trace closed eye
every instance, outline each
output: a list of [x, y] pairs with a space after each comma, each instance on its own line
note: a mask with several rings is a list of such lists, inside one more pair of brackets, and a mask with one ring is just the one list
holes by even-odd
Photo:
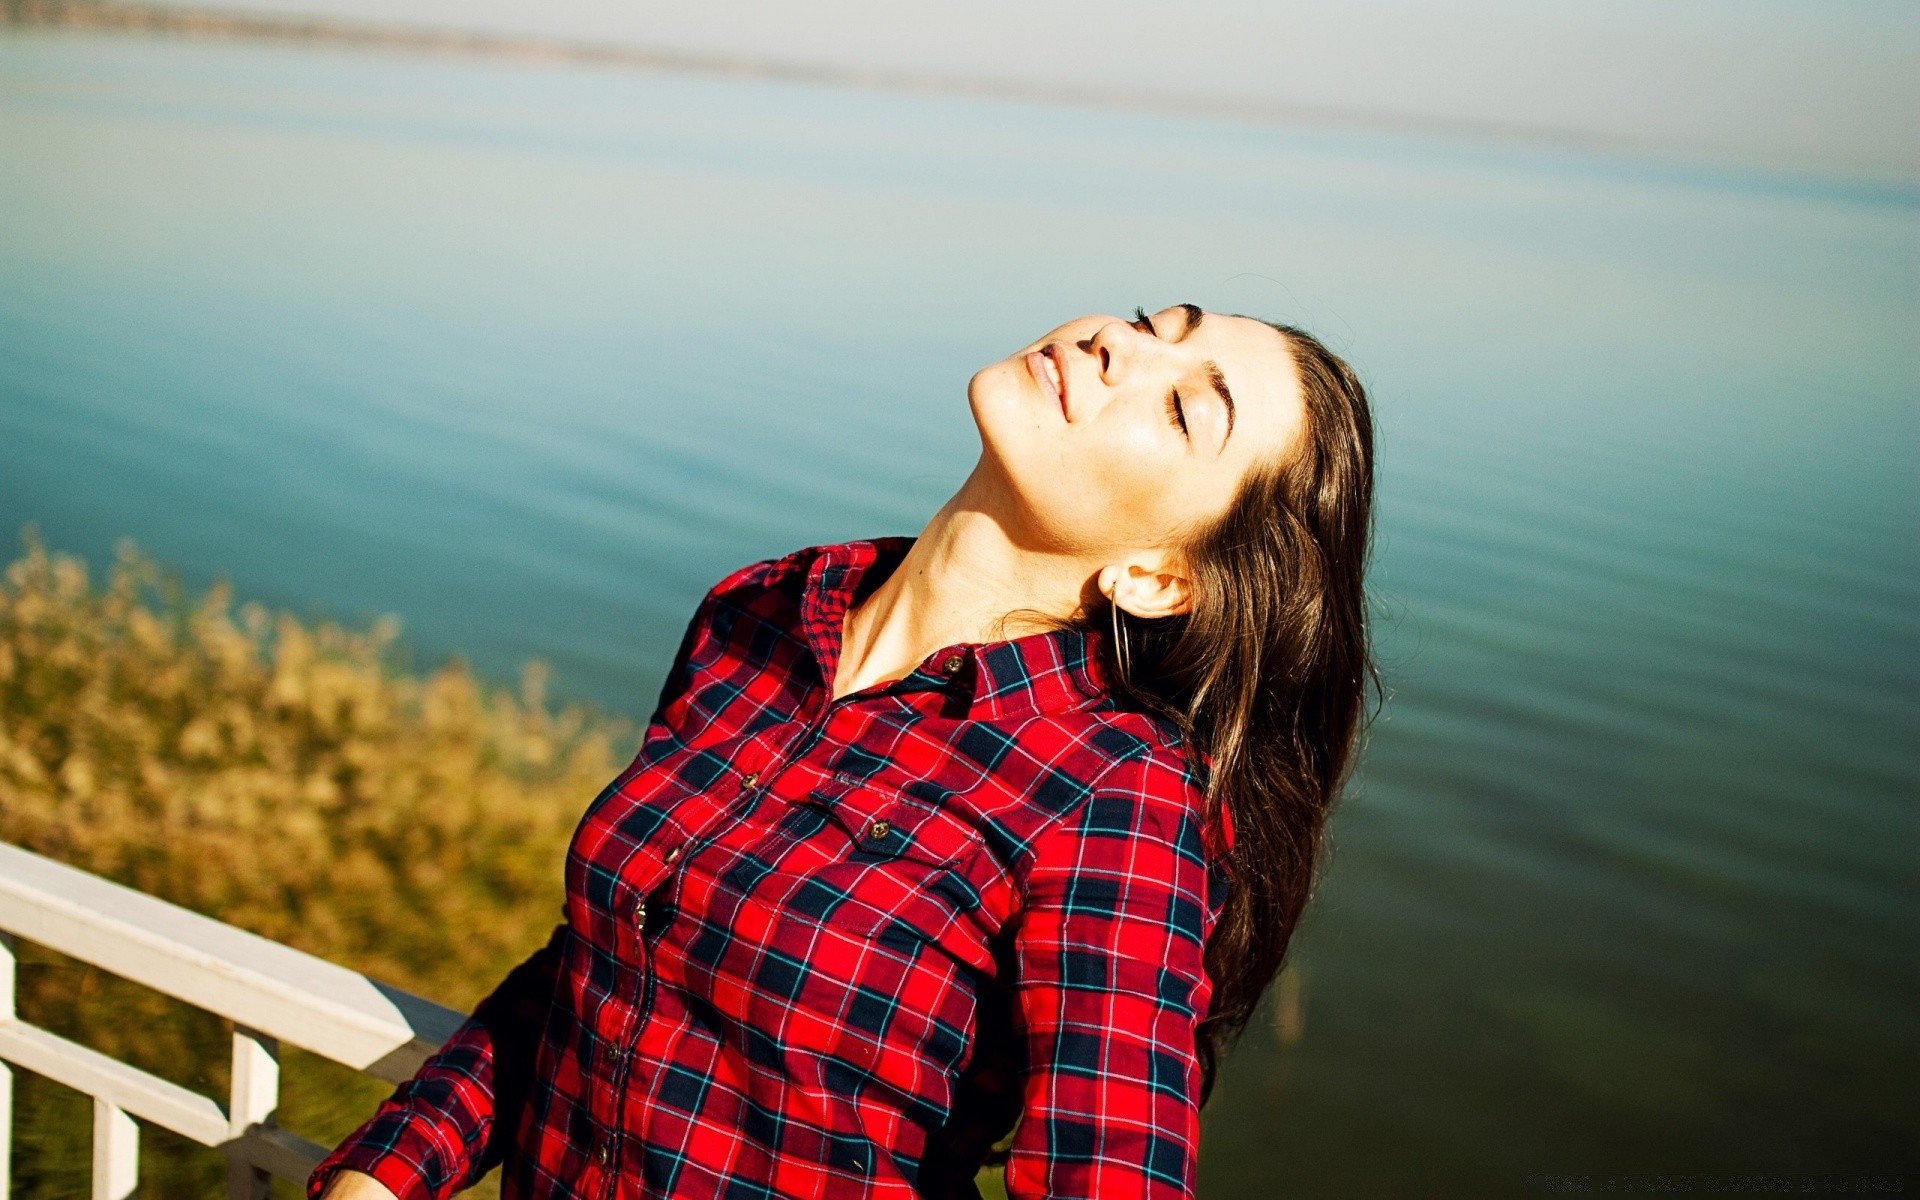
[[[1191, 441], [1191, 437], [1184, 414], [1184, 407], [1176, 389], [1169, 389], [1165, 407], [1169, 423], [1181, 431], [1182, 435]], [[1141, 308], [1135, 307], [1136, 319], [1132, 324], [1151, 336], [1158, 336], [1150, 320]]]

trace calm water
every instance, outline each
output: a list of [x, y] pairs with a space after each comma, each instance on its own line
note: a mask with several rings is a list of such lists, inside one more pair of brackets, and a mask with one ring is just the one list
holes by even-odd
[[1579, 1188], [1805, 1190], [1811, 1176], [1920, 1170], [1920, 856], [1920, 638], [1919, 193], [1485, 147], [761, 84], [272, 48], [15, 33], [0, 38], [0, 532], [36, 520], [51, 544], [104, 558], [125, 534], [199, 583], [224, 574], [243, 595], [315, 615], [399, 614], [422, 664], [457, 651], [500, 676], [531, 655], [554, 663], [561, 690], [644, 716], [694, 601], [728, 569], [808, 543], [918, 530], [978, 453], [963, 393], [968, 374], [1072, 314], [1190, 301], [1304, 323], [1363, 367], [1383, 431], [1378, 593], [1392, 701], [1334, 831], [1331, 870], [1297, 949], [1303, 1018], [1296, 1042], [1256, 1027], [1207, 1113], [1203, 1190], [1209, 1197], [1570, 1194]]

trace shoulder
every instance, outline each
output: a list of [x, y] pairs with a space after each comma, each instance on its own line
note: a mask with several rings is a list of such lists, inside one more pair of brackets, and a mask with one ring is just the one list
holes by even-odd
[[1096, 721], [1084, 734], [1088, 744], [1098, 750], [1102, 764], [1074, 804], [1061, 810], [1034, 842], [1028, 869], [1042, 869], [1063, 856], [1084, 860], [1088, 843], [1113, 843], [1117, 853], [1124, 844], [1145, 838], [1204, 869], [1209, 857], [1206, 829], [1208, 801], [1203, 767], [1169, 723], [1148, 714], [1109, 711], [1084, 715]]
[[1133, 945], [1132, 953], [1163, 954], [1173, 940], [1187, 946], [1181, 956], [1198, 955], [1219, 918], [1221, 866], [1206, 836], [1207, 795], [1183, 748], [1156, 735], [1140, 720], [1123, 720], [1106, 727], [1102, 734], [1118, 746], [1122, 733], [1135, 749], [1114, 759], [1087, 789], [1083, 801], [1059, 816], [1030, 843], [1029, 852], [1013, 871], [1020, 906], [1030, 920], [1040, 912], [1046, 921], [1072, 923], [1082, 930], [1080, 937], [1119, 947]]
[[1232, 817], [1223, 803], [1215, 812], [1208, 793], [1211, 757], [1180, 734], [1172, 723], [1154, 714], [1112, 710], [1088, 714], [1099, 722], [1083, 734], [1089, 744], [1098, 747], [1105, 762], [1074, 803], [1059, 810], [1010, 865], [1019, 893], [1031, 898], [1035, 883], [1097, 871], [1153, 874], [1182, 897], [1180, 906], [1194, 932], [1209, 930], [1224, 910], [1231, 885]]
[[688, 636], [698, 641], [705, 634], [724, 639], [730, 637], [743, 617], [790, 626], [804, 593], [810, 567], [824, 546], [806, 546], [781, 555], [759, 559], [733, 569], [710, 587], [696, 606]]
[[781, 555], [757, 560], [735, 568], [710, 587], [701, 606], [709, 607], [722, 600], [736, 604], [748, 603], [767, 592], [803, 584], [811, 561], [822, 548], [810, 545]]
[[1121, 796], [1136, 798], [1163, 818], [1190, 820], [1204, 824], [1207, 807], [1207, 758], [1187, 741], [1170, 721], [1151, 713], [1124, 711], [1098, 712], [1100, 724], [1092, 736], [1112, 759], [1094, 782], [1090, 798]]
[[815, 547], [806, 547], [786, 554], [757, 560], [731, 570], [705, 591], [687, 622], [654, 718], [660, 721], [671, 701], [687, 692], [699, 675], [714, 668], [741, 637], [752, 639], [755, 630], [768, 624], [784, 627], [791, 625]]

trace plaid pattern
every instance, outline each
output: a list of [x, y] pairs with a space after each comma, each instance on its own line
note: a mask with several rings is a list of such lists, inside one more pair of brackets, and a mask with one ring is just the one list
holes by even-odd
[[971, 1197], [982, 1156], [1012, 1129], [1006, 1180], [1010, 1197], [1184, 1197], [1193, 1194], [1199, 1124], [1195, 1028], [1211, 996], [1202, 951], [1225, 896], [1214, 843], [1203, 836], [1201, 778], [1165, 723], [1119, 709], [1102, 686], [1098, 630], [944, 647], [907, 676], [828, 702], [846, 612], [885, 578], [915, 539], [885, 537], [806, 549], [739, 569], [706, 594], [686, 632], [639, 754], [585, 812], [566, 857], [565, 923], [482, 1003], [458, 1033], [314, 1171], [310, 1197], [341, 1167], [369, 1172], [405, 1200], [449, 1196], [500, 1162], [507, 1200], [574, 1198]]

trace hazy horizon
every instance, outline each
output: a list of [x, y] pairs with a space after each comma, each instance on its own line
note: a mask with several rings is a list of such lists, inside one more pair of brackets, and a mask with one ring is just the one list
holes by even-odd
[[1371, 0], [1337, 7], [1276, 5], [1224, 0], [1186, 6], [1172, 19], [1161, 6], [1123, 0], [1094, 9], [993, 0], [968, 5], [962, 17], [859, 0], [825, 0], [802, 9], [742, 0], [686, 8], [561, 0], [536, 7], [493, 0], [156, 0], [159, 6], [261, 14], [322, 16], [357, 22], [560, 39], [904, 78], [919, 77], [983, 86], [1138, 97], [1141, 104], [1206, 104], [1421, 130], [1546, 138], [1669, 155], [1912, 180], [1920, 175], [1920, 6], [1895, 0], [1766, 0], [1738, 5], [1728, 0], [1627, 0], [1609, 5], [1473, 0], [1438, 8], [1397, 0]]

